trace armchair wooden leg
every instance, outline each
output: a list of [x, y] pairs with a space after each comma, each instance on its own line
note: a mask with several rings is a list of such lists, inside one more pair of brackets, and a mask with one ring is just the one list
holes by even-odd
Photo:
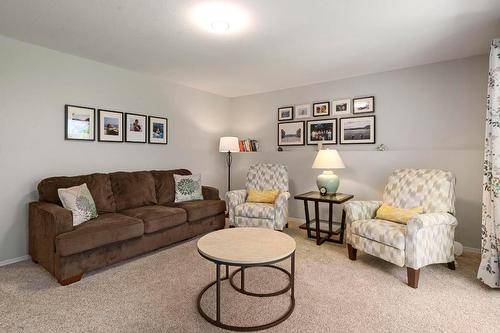
[[351, 244], [347, 244], [348, 249], [348, 253], [349, 259], [355, 261], [356, 259], [357, 253], [357, 249], [353, 248]]
[[454, 270], [456, 269], [455, 264], [455, 263], [453, 260], [452, 262], [448, 262], [447, 265], [450, 270]]
[[408, 285], [413, 288], [418, 288], [419, 277], [420, 269], [415, 269], [408, 267], [407, 268], [407, 273]]

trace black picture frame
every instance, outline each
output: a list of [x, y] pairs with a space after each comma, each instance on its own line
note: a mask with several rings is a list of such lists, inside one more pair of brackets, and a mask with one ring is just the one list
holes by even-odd
[[[98, 112], [98, 127], [97, 125], [98, 133], [98, 141], [101, 142], [124, 143], [124, 113], [119, 111], [110, 110], [104, 109], [99, 109]], [[119, 135], [119, 140], [112, 140], [104, 138], [101, 133], [101, 125], [103, 125], [101, 122], [101, 114], [105, 112], [120, 115], [121, 119], [118, 123], [121, 128], [121, 134], [119, 131], [118, 137]]]
[[[366, 97], [361, 97], [353, 98], [352, 101], [352, 114], [365, 114], [374, 113], [375, 111], [375, 96], [364, 96]], [[364, 99], [371, 99], [372, 101], [372, 109], [368, 111], [361, 111], [356, 112], [355, 104], [357, 100], [362, 100]]]
[[[286, 121], [293, 120], [294, 118], [294, 106], [284, 106], [286, 107], [282, 107], [278, 108], [278, 121]], [[284, 118], [281, 117], [281, 112], [287, 109], [290, 109], [290, 117]]]
[[[149, 126], [148, 121], [148, 117], [149, 116], [140, 114], [132, 113], [125, 113], [124, 118], [124, 124], [123, 126], [125, 134], [125, 142], [130, 143], [140, 143], [144, 144], [147, 143], [148, 138], [149, 134], [148, 130]], [[128, 116], [140, 117], [144, 118], [144, 139], [143, 141], [139, 141], [131, 140], [129, 137], [129, 133], [130, 131], [128, 127]]]
[[[338, 134], [339, 142], [341, 145], [352, 144], [375, 144], [376, 142], [376, 119], [375, 115], [371, 115], [369, 116], [349, 117], [339, 118]], [[342, 123], [350, 119], [362, 119], [365, 118], [371, 118], [373, 119], [372, 124], [373, 122], [373, 137], [367, 142], [344, 142], [346, 141], [343, 134]]]
[[[65, 104], [65, 111], [64, 115], [65, 117], [64, 121], [65, 127], [65, 140], [76, 141], [95, 141], [96, 115], [96, 109], [94, 108], [88, 107], [69, 104]], [[92, 138], [86, 139], [85, 139], [70, 137], [69, 131], [68, 120], [69, 108], [77, 108], [89, 110], [92, 110], [92, 118], [93, 116], [91, 127], [92, 125], [93, 133]]]
[[[291, 122], [281, 122], [277, 124], [277, 142], [278, 146], [305, 146], [306, 129], [305, 125], [305, 121], [293, 121]], [[302, 127], [302, 142], [300, 143], [286, 144], [280, 143], [280, 126], [283, 126], [289, 124], [297, 124], [295, 123], [299, 124], [300, 123]]]
[[[306, 132], [307, 136], [306, 141], [307, 145], [319, 145], [317, 144], [321, 143], [324, 145], [336, 145], [338, 142], [338, 125], [337, 118], [328, 118], [328, 119], [309, 120], [306, 124], [307, 131]], [[335, 125], [333, 126], [334, 130], [334, 139], [333, 137], [334, 142], [324, 141], [319, 141], [315, 143], [310, 143], [310, 134], [311, 136], [310, 124], [315, 123], [322, 123], [320, 122], [324, 122], [326, 123], [331, 122]]]
[[[168, 137], [169, 133], [168, 126], [168, 118], [164, 117], [152, 116], [148, 116], [148, 143], [151, 144], [160, 144], [167, 145], [168, 143]], [[152, 122], [155, 119], [164, 120], [165, 122], [165, 129], [164, 138], [161, 139], [165, 141], [166, 142], [162, 142], [154, 141], [155, 138], [152, 138], [152, 133], [153, 129]]]
[[[326, 117], [331, 115], [331, 106], [330, 101], [326, 101], [322, 102], [319, 102], [313, 103], [312, 109], [313, 113], [313, 117]], [[328, 113], [326, 114], [317, 114], [316, 110], [316, 106], [320, 106], [321, 105], [327, 105], [328, 111]]]

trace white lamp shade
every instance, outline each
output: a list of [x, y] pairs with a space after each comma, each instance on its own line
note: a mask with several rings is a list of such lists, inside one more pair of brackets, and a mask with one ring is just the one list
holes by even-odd
[[225, 152], [223, 153], [231, 152], [233, 153], [240, 152], [239, 144], [239, 140], [238, 137], [222, 137], [220, 138], [219, 147], [219, 152]]
[[337, 150], [331, 149], [326, 149], [324, 150], [319, 150], [313, 163], [312, 168], [317, 169], [337, 169], [346, 168]]

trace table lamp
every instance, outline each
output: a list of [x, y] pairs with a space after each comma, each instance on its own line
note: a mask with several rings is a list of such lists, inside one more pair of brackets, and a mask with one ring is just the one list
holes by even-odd
[[317, 185], [319, 190], [322, 195], [331, 194], [335, 194], [339, 186], [339, 177], [333, 173], [333, 171], [328, 169], [337, 169], [346, 168], [337, 150], [331, 149], [326, 149], [324, 150], [319, 150], [313, 163], [312, 168], [315, 169], [327, 169], [322, 172], [317, 178]]
[[221, 137], [219, 143], [219, 152], [226, 153], [227, 153], [226, 158], [226, 163], [228, 167], [228, 190], [229, 192], [231, 187], [230, 184], [230, 170], [232, 162], [232, 158], [231, 153], [235, 153], [240, 152], [239, 143], [239, 141], [238, 137]]

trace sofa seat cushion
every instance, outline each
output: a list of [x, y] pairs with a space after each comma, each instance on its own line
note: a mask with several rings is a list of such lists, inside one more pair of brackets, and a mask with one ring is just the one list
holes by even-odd
[[275, 208], [273, 204], [265, 203], [246, 202], [236, 206], [234, 212], [236, 216], [252, 218], [269, 219], [274, 219], [275, 215]]
[[96, 218], [83, 223], [77, 226], [71, 231], [61, 234], [56, 237], [56, 251], [62, 256], [67, 256], [93, 249], [109, 244], [142, 236], [144, 232], [144, 225], [142, 220], [117, 213], [109, 213], [100, 215]]
[[226, 208], [225, 201], [221, 200], [197, 200], [193, 201], [189, 201], [176, 203], [170, 203], [166, 205], [173, 207], [181, 208], [187, 212], [187, 220], [190, 222], [217, 215], [224, 213]]
[[120, 212], [120, 213], [142, 220], [144, 223], [144, 233], [152, 233], [161, 230], [177, 226], [186, 222], [186, 211], [179, 208], [160, 206], [156, 205], [154, 206], [148, 206], [124, 210]]
[[402, 250], [406, 249], [405, 248], [406, 225], [384, 220], [376, 219], [369, 219], [365, 220], [360, 220], [352, 222], [351, 227], [351, 231], [352, 233], [365, 238], [371, 240]]

